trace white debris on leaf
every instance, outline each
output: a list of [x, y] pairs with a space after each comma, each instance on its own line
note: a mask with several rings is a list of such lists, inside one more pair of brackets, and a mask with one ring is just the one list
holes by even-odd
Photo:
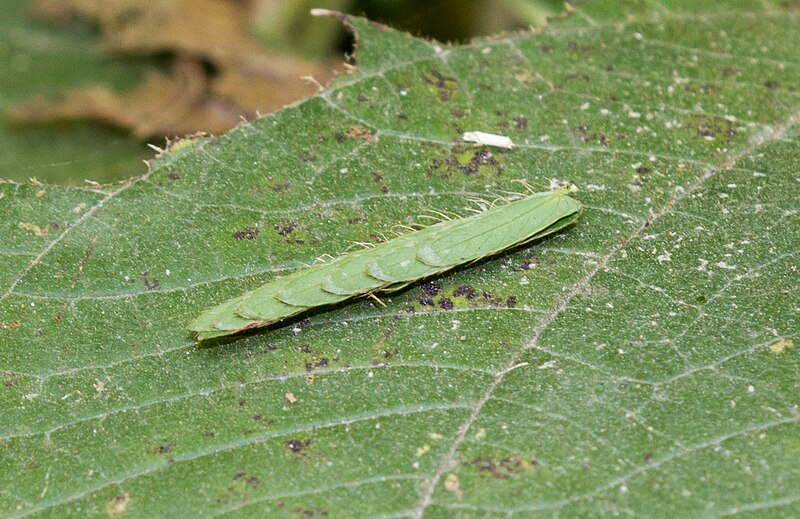
[[509, 137], [477, 131], [473, 131], [471, 132], [464, 132], [463, 139], [466, 142], [473, 142], [478, 144], [509, 149], [513, 148], [513, 142]]

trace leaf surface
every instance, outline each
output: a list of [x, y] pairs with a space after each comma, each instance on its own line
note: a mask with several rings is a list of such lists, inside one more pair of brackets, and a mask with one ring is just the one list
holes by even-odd
[[[118, 185], [92, 189], [0, 184], [0, 377], [0, 515], [4, 517], [101, 515], [426, 517], [522, 515], [788, 516], [800, 514], [798, 325], [800, 312], [798, 191], [800, 100], [798, 11], [792, 2], [594, 2], [536, 33], [509, 35], [450, 49], [353, 18], [359, 37], [358, 69], [316, 97], [212, 140], [184, 141], [152, 163], [149, 174]], [[551, 177], [576, 182], [585, 211], [575, 226], [550, 239], [391, 295], [385, 309], [365, 300], [309, 316], [308, 320], [212, 348], [198, 348], [185, 325], [202, 310], [358, 241], [370, 241], [432, 208], [465, 213], [468, 198], [515, 187], [514, 178], [545, 185]], [[517, 145], [512, 151], [458, 143], [465, 130], [507, 134]]]

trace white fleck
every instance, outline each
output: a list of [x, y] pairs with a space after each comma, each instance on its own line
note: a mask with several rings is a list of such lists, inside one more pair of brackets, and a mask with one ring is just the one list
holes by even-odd
[[700, 265], [695, 269], [704, 272], [709, 272], [707, 268], [707, 266], [709, 263], [709, 261], [702, 258], [697, 258], [700, 263]]
[[458, 320], [453, 319], [451, 323], [451, 327], [450, 331], [454, 331], [459, 329], [461, 322]]
[[662, 254], [656, 257], [659, 263], [670, 262], [671, 260], [671, 253], [666, 251]]
[[619, 489], [620, 494], [626, 494], [628, 491], [629, 490], [627, 486], [626, 485], [622, 485]]
[[552, 368], [556, 366], [556, 360], [551, 360], [542, 364], [537, 367], [539, 369], [548, 369]]
[[40, 395], [37, 393], [28, 393], [23, 396], [23, 399], [30, 401], [32, 401], [38, 397]]
[[31, 307], [35, 307], [35, 302], [31, 302], [30, 305]]
[[171, 271], [170, 269], [166, 269], [165, 272], [166, 276], [170, 276], [171, 275]]
[[524, 276], [520, 278], [519, 284], [524, 286], [529, 284], [529, 281], [527, 277], [525, 276]]
[[716, 263], [715, 266], [727, 270], [735, 270], [737, 267], [735, 265], [731, 265], [725, 262], [719, 261], [721, 262]]
[[340, 169], [340, 173], [342, 173], [343, 174], [348, 172], [348, 168], [345, 167]]
[[610, 112], [609, 110], [604, 108], [600, 110], [600, 114], [606, 116], [610, 114]]
[[468, 131], [463, 134], [463, 140], [467, 142], [474, 142], [478, 144], [503, 148], [510, 149], [513, 147], [513, 142], [509, 137], [477, 131]]
[[748, 385], [747, 390], [748, 393], [754, 393], [755, 391], [755, 389], [753, 385]]
[[400, 90], [399, 94], [404, 97], [408, 95], [408, 92], [405, 90]]
[[367, 373], [367, 377], [369, 378], [373, 378], [374, 377], [374, 373], [371, 371]]
[[588, 102], [586, 102], [581, 105], [580, 106], [580, 110], [586, 110], [590, 107], [590, 103]]
[[644, 38], [642, 34], [638, 32], [637, 32], [635, 33], [634, 34], [634, 39], [636, 39], [638, 41], [642, 41]]
[[376, 423], [375, 425], [375, 429], [379, 429], [381, 428], [381, 424], [380, 423]]
[[614, 307], [613, 303], [609, 302], [605, 304], [607, 305], [606, 306], [611, 309], [615, 308]]
[[486, 47], [481, 50], [482, 55], [483, 54], [488, 54], [492, 52], [492, 48], [490, 47]]
[[633, 111], [629, 111], [628, 113], [628, 117], [633, 118], [639, 118], [641, 117], [641, 113], [639, 112]]

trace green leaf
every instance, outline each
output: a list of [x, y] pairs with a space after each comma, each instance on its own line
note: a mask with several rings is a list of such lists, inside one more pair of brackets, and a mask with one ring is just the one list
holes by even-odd
[[[597, 1], [539, 31], [446, 48], [352, 18], [360, 36], [359, 69], [317, 97], [211, 140], [180, 143], [152, 163], [149, 174], [118, 185], [93, 189], [0, 184], [0, 378], [0, 516], [330, 516], [580, 516], [622, 514], [671, 517], [727, 515], [790, 516], [800, 515], [799, 333], [800, 324], [798, 185], [800, 121], [799, 13], [793, 2]], [[357, 241], [369, 241], [431, 208], [463, 212], [473, 194], [515, 189], [514, 178], [546, 185], [551, 177], [576, 182], [585, 211], [574, 227], [547, 241], [392, 295], [382, 308], [366, 300], [310, 316], [308, 320], [212, 348], [198, 348], [185, 325], [202, 310]], [[457, 143], [464, 130], [506, 134], [518, 145], [511, 151]]]

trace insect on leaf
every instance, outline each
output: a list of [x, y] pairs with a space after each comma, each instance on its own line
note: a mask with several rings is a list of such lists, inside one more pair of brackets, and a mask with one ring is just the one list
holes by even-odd
[[346, 254], [327, 262], [321, 262], [273, 281], [203, 312], [188, 326], [202, 340], [229, 335], [243, 331], [271, 325], [309, 310], [375, 292], [396, 290], [414, 282], [551, 234], [573, 223], [579, 215], [581, 204], [566, 194], [576, 189], [572, 187], [538, 193], [495, 207], [467, 218], [447, 220], [364, 250]]

